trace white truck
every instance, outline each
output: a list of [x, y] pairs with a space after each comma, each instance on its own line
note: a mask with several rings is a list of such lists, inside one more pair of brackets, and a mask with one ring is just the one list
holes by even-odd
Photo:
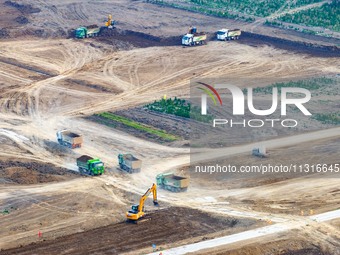
[[232, 29], [234, 30], [226, 29], [222, 29], [218, 31], [217, 32], [217, 40], [225, 40], [223, 41], [232, 40], [238, 40], [241, 34], [241, 30], [239, 29]]
[[207, 38], [207, 34], [203, 32], [197, 33], [197, 31], [196, 27], [191, 27], [189, 31], [189, 33], [185, 34], [182, 38], [182, 45], [188, 46], [192, 46], [205, 44], [205, 42]]
[[189, 46], [201, 45], [205, 44], [206, 38], [207, 40], [207, 36], [206, 34], [201, 32], [202, 33], [191, 34], [187, 34], [183, 36], [182, 41], [182, 45]]

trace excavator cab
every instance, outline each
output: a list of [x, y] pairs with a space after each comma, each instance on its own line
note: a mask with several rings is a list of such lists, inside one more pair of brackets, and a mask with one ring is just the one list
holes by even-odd
[[139, 205], [132, 205], [131, 210], [129, 210], [129, 213], [132, 213], [137, 214], [138, 213], [138, 209]]

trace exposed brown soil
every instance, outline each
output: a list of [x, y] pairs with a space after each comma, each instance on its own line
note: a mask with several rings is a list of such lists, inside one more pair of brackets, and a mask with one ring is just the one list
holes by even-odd
[[34, 7], [31, 5], [20, 4], [14, 1], [5, 1], [5, 5], [15, 8], [20, 11], [20, 12], [24, 14], [28, 14], [37, 13], [41, 11], [39, 8]]
[[186, 239], [202, 236], [203, 240], [208, 238], [203, 236], [227, 229], [237, 229], [241, 227], [254, 225], [255, 221], [246, 219], [239, 220], [235, 218], [219, 218], [200, 211], [186, 208], [176, 207], [170, 207], [150, 214], [151, 220], [138, 224], [128, 223], [124, 222], [103, 227], [84, 232], [62, 237], [55, 240], [35, 243], [25, 247], [4, 251], [0, 254], [6, 255], [15, 254], [30, 254], [34, 253], [54, 255], [55, 254], [116, 254], [150, 247], [150, 252], [152, 244], [156, 244], [160, 248], [165, 245], [182, 241]]
[[[337, 46], [323, 46], [316, 44], [304, 42], [294, 41], [282, 38], [280, 38], [248, 32], [242, 32], [242, 36], [238, 42], [242, 44], [252, 45], [256, 46], [257, 45], [262, 45], [264, 44], [272, 46], [276, 48], [282, 49], [302, 54], [308, 54], [312, 56], [327, 57], [340, 57], [340, 48]], [[333, 39], [339, 43], [340, 43], [340, 40]]]
[[60, 181], [74, 178], [81, 175], [76, 172], [63, 168], [56, 167], [51, 164], [46, 164], [35, 162], [8, 161], [7, 161], [0, 161], [0, 182], [6, 183], [27, 184], [33, 184]]

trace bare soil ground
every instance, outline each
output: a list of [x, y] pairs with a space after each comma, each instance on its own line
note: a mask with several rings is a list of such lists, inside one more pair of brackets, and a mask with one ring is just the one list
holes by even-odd
[[183, 242], [192, 238], [199, 237], [203, 238], [203, 240], [211, 238], [209, 234], [219, 235], [218, 232], [225, 231], [232, 233], [237, 232], [244, 228], [251, 228], [255, 221], [246, 219], [224, 218], [213, 216], [199, 211], [187, 208], [169, 207], [169, 208], [157, 210], [149, 214], [151, 220], [138, 224], [128, 223], [124, 222], [107, 226], [76, 234], [59, 238], [55, 240], [40, 242], [21, 248], [3, 251], [2, 254], [57, 254], [121, 254], [127, 252], [149, 247], [149, 251], [152, 251], [151, 246], [157, 244], [159, 248], [164, 247], [168, 247], [173, 244]]
[[63, 168], [58, 168], [51, 164], [44, 164], [36, 162], [10, 161], [0, 161], [0, 182], [3, 183], [11, 184], [15, 183], [20, 184], [36, 184], [40, 183], [60, 181], [68, 180], [81, 176], [77, 172], [73, 171]]

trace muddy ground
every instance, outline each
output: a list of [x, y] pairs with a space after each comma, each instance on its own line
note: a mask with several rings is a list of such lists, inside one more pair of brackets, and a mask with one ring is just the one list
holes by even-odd
[[4, 255], [17, 254], [45, 254], [51, 255], [70, 254], [74, 255], [91, 254], [118, 254], [150, 247], [148, 251], [152, 251], [152, 244], [157, 244], [158, 250], [186, 240], [197, 237], [201, 240], [209, 239], [209, 235], [221, 231], [236, 232], [245, 227], [249, 228], [256, 223], [256, 221], [247, 219], [225, 218], [214, 216], [192, 209], [176, 207], [171, 207], [149, 214], [151, 220], [138, 224], [128, 223], [124, 222], [103, 227], [84, 232], [62, 237], [55, 240], [47, 241], [39, 241], [28, 246], [0, 252]]

